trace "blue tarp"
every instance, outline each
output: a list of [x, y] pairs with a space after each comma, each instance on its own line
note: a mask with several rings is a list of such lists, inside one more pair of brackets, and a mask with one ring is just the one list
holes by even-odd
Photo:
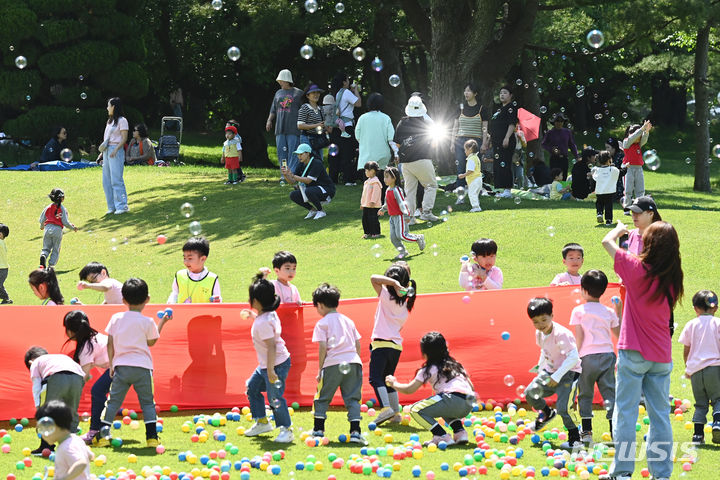
[[52, 161], [50, 162], [38, 163], [35, 169], [33, 169], [30, 164], [24, 164], [2, 169], [2, 170], [21, 171], [37, 170], [42, 171], [63, 171], [75, 169], [80, 169], [100, 166], [94, 162], [80, 161], [76, 162]]

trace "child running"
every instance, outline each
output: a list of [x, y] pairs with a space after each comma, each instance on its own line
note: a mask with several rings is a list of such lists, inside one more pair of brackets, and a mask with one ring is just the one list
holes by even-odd
[[104, 297], [103, 304], [122, 304], [122, 283], [116, 279], [110, 278], [107, 268], [103, 264], [96, 262], [91, 262], [81, 269], [79, 274], [80, 280], [77, 285], [78, 290], [88, 289], [104, 293]]
[[626, 166], [627, 172], [624, 178], [625, 186], [623, 204], [626, 215], [629, 215], [629, 207], [633, 203], [633, 199], [641, 197], [645, 195], [644, 176], [642, 167], [644, 163], [642, 151], [642, 148], [647, 142], [652, 125], [650, 121], [646, 120], [642, 126], [635, 124], [627, 127], [622, 145], [624, 155], [623, 166]]
[[[447, 445], [468, 443], [468, 435], [463, 426], [463, 418], [472, 411], [475, 396], [472, 384], [463, 366], [450, 355], [444, 336], [437, 332], [429, 332], [422, 337], [420, 347], [424, 363], [410, 383], [404, 384], [398, 383], [394, 376], [388, 375], [385, 380], [388, 386], [402, 393], [411, 394], [427, 383], [431, 385], [435, 394], [431, 397], [413, 404], [410, 411], [413, 419], [433, 433], [433, 437], [429, 443], [439, 444], [443, 440]], [[435, 419], [442, 417], [453, 432], [452, 438]]]
[[712, 404], [712, 442], [716, 444], [720, 443], [720, 318], [714, 316], [718, 309], [718, 297], [715, 292], [708, 290], [701, 290], [693, 296], [692, 302], [697, 317], [687, 323], [680, 335], [679, 342], [685, 346], [683, 354], [686, 366], [685, 373], [690, 379], [695, 401], [695, 411], [693, 415], [694, 431], [692, 442], [696, 444], [704, 444], [704, 426], [707, 418], [708, 406]]
[[166, 303], [218, 303], [222, 301], [218, 277], [215, 273], [210, 272], [205, 266], [210, 248], [209, 242], [203, 237], [191, 237], [183, 246], [183, 261], [186, 268], [178, 271], [175, 275], [172, 287], [172, 291]]
[[612, 225], [613, 221], [613, 201], [620, 172], [613, 164], [613, 159], [609, 152], [605, 151], [600, 151], [598, 158], [598, 166], [592, 168], [592, 177], [596, 184], [595, 190], [596, 196], [596, 214], [597, 223], [603, 223], [603, 213], [606, 225]]
[[389, 167], [385, 170], [384, 177], [385, 183], [387, 187], [385, 203], [378, 212], [378, 215], [383, 215], [386, 210], [389, 216], [390, 230], [390, 238], [392, 243], [399, 253], [394, 259], [401, 259], [406, 257], [408, 253], [404, 246], [403, 241], [417, 242], [418, 246], [421, 251], [425, 249], [425, 238], [423, 234], [415, 235], [408, 232], [406, 223], [404, 217], [410, 215], [407, 204], [404, 198], [404, 193], [398, 184], [400, 176], [399, 170], [394, 167]]
[[459, 285], [466, 290], [482, 290], [501, 289], [503, 284], [503, 275], [501, 269], [495, 265], [498, 246], [494, 240], [486, 238], [481, 238], [473, 243], [471, 247], [473, 262], [470, 262], [468, 257], [463, 257], [462, 264], [459, 276]]
[[366, 239], [371, 238], [379, 238], [381, 230], [378, 216], [378, 212], [382, 204], [382, 184], [377, 176], [380, 169], [377, 162], [371, 161], [364, 164], [364, 169], [367, 179], [364, 183], [361, 199], [361, 206], [363, 211], [362, 222], [364, 233], [362, 238]]
[[581, 285], [581, 275], [579, 274], [579, 270], [582, 266], [584, 262], [584, 250], [582, 246], [576, 243], [568, 243], [562, 248], [563, 263], [566, 267], [566, 272], [557, 274], [551, 282], [550, 286]]
[[59, 284], [53, 267], [43, 268], [39, 268], [31, 272], [28, 279], [29, 284], [34, 294], [42, 301], [41, 305], [55, 306], [64, 304], [64, 298], [60, 291]]
[[353, 321], [336, 310], [339, 304], [340, 290], [326, 283], [319, 286], [313, 293], [313, 303], [317, 311], [322, 317], [314, 327], [312, 341], [318, 344], [319, 351], [318, 364], [320, 368], [316, 378], [318, 382], [317, 393], [314, 400], [314, 429], [312, 435], [318, 437], [325, 437], [325, 422], [329, 405], [338, 388], [340, 388], [350, 425], [349, 441], [353, 443], [366, 444], [361, 434], [360, 424], [361, 416], [360, 406], [362, 385], [362, 362], [360, 358], [360, 335]]
[[94, 459], [93, 453], [74, 432], [73, 423], [74, 412], [72, 408], [60, 400], [53, 400], [43, 405], [36, 410], [37, 430], [44, 441], [53, 446], [57, 444], [55, 451], [54, 470], [53, 478], [60, 480], [91, 480], [90, 464]]
[[226, 140], [223, 144], [222, 156], [221, 160], [228, 172], [228, 180], [224, 183], [227, 185], [232, 184], [236, 184], [245, 180], [245, 176], [242, 172], [240, 165], [242, 161], [242, 148], [241, 144], [242, 140], [238, 134], [236, 126], [231, 125], [225, 126], [225, 136]]
[[468, 196], [472, 207], [470, 212], [480, 212], [482, 209], [479, 204], [479, 197], [483, 187], [483, 177], [481, 169], [480, 161], [478, 157], [479, 147], [476, 140], [471, 139], [464, 142], [464, 147], [466, 158], [466, 168], [465, 172], [458, 175], [458, 179], [465, 179], [468, 186]]
[[7, 258], [7, 247], [5, 244], [5, 239], [9, 234], [9, 228], [7, 225], [0, 223], [0, 305], [5, 304], [11, 304], [13, 303], [4, 287], [4, 283], [8, 276], [9, 266]]
[[371, 337], [371, 354], [369, 366], [369, 382], [375, 391], [378, 402], [378, 406], [382, 408], [375, 421], [378, 426], [389, 420], [399, 424], [401, 419], [398, 395], [394, 388], [387, 386], [385, 380], [388, 375], [394, 375], [402, 350], [403, 339], [400, 332], [414, 306], [416, 295], [416, 282], [410, 278], [410, 269], [406, 262], [397, 262], [390, 266], [384, 275], [372, 275], [371, 283], [379, 298], [378, 305], [375, 315], [375, 321]]
[[616, 310], [600, 304], [600, 298], [605, 292], [608, 282], [606, 275], [601, 270], [591, 270], [582, 275], [581, 286], [582, 296], [586, 303], [575, 307], [572, 311], [569, 324], [574, 327], [577, 346], [581, 362], [581, 371], [578, 382], [578, 405], [582, 423], [581, 442], [588, 445], [592, 443], [593, 419], [592, 406], [596, 383], [603, 398], [610, 432], [612, 432], [612, 418], [615, 400], [615, 372], [616, 358], [612, 336], [618, 337], [620, 330], [620, 318], [622, 314], [622, 304], [619, 297], [612, 300]]
[[62, 204], [65, 198], [64, 191], [55, 187], [48, 196], [52, 202], [43, 211], [39, 219], [40, 225], [40, 229], [44, 230], [43, 241], [43, 245], [40, 257], [40, 265], [43, 269], [47, 266], [54, 267], [58, 262], [64, 227], [70, 228], [76, 231], [79, 229], [69, 222], [67, 211]]
[[291, 365], [290, 354], [281, 335], [283, 331], [276, 311], [280, 303], [280, 299], [276, 294], [273, 284], [264, 278], [263, 273], [258, 273], [249, 288], [249, 303], [253, 310], [242, 310], [241, 315], [245, 318], [253, 318], [251, 332], [252, 340], [259, 364], [246, 383], [251, 414], [255, 422], [252, 427], [245, 432], [245, 436], [250, 437], [273, 431], [273, 427], [269, 424], [266, 414], [263, 392], [267, 392], [268, 401], [273, 412], [275, 423], [280, 430], [274, 442], [283, 443], [290, 443], [294, 440], [287, 403], [283, 395], [285, 390], [286, 381]]

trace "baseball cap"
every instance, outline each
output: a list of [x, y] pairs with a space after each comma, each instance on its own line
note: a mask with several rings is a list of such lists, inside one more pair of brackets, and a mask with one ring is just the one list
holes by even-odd
[[303, 143], [298, 146], [296, 151], [292, 153], [298, 154], [305, 153], [312, 153], [312, 149], [308, 144], [304, 143]]
[[655, 201], [649, 196], [643, 196], [635, 199], [632, 204], [629, 208], [630, 211], [637, 213], [647, 212], [648, 211], [657, 212], [657, 207]]
[[226, 133], [228, 131], [230, 131], [237, 135], [238, 132], [237, 131], [236, 127], [231, 125], [232, 126], [227, 126], [225, 129]]

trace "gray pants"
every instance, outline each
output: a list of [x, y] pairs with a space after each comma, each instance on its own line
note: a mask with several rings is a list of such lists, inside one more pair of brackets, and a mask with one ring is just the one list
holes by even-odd
[[615, 374], [616, 356], [614, 352], [612, 353], [601, 353], [586, 355], [581, 360], [582, 372], [579, 377], [578, 382], [578, 397], [579, 411], [581, 418], [588, 419], [593, 417], [592, 405], [594, 394], [594, 388], [596, 383], [603, 399], [606, 412], [606, 417], [608, 420], [612, 419], [615, 400]]
[[472, 403], [465, 398], [451, 393], [441, 393], [420, 401], [411, 406], [410, 413], [413, 419], [426, 429], [431, 430], [437, 423], [436, 418], [443, 418], [448, 426], [454, 420], [464, 418], [472, 409]]
[[54, 266], [58, 263], [60, 249], [63, 235], [63, 231], [62, 227], [53, 224], [49, 224], [44, 227], [43, 246], [41, 252], [41, 256], [48, 258], [47, 265], [50, 266]]
[[561, 378], [556, 387], [551, 387], [547, 384], [550, 379], [549, 373], [543, 371], [526, 387], [525, 394], [528, 404], [537, 410], [543, 410], [547, 405], [545, 398], [557, 393], [557, 401], [556, 406], [557, 412], [562, 418], [564, 426], [568, 429], [578, 428], [569, 413], [568, 407], [575, 384], [579, 374], [573, 371], [569, 371]]
[[346, 374], [341, 373], [338, 365], [334, 365], [326, 367], [322, 369], [322, 377], [318, 385], [318, 390], [314, 400], [314, 417], [323, 419], [327, 418], [327, 411], [330, 403], [338, 388], [340, 389], [347, 412], [348, 421], [361, 421], [361, 415], [360, 405], [362, 390], [362, 364], [353, 363], [348, 366], [350, 366], [350, 371]]
[[129, 388], [133, 386], [136, 392], [143, 414], [144, 423], [151, 423], [156, 422], [156, 412], [154, 400], [154, 392], [152, 371], [146, 368], [130, 366], [117, 366], [114, 369], [110, 391], [102, 416], [103, 423], [108, 424], [112, 423], [118, 411], [121, 407]]
[[9, 298], [8, 294], [5, 288], [4, 287], [4, 283], [8, 276], [8, 273], [9, 269], [7, 268], [0, 268], [0, 300], [8, 300]]
[[720, 413], [720, 366], [709, 366], [691, 375], [691, 385], [695, 402], [695, 411], [692, 419], [694, 423], [705, 423], [710, 404], [712, 404], [713, 410], [713, 415]]
[[628, 165], [626, 174], [624, 178], [625, 186], [625, 194], [623, 204], [625, 207], [629, 207], [634, 199], [645, 195], [644, 177], [642, 167], [637, 165]]
[[394, 247], [395, 247], [399, 254], [407, 254], [403, 241], [417, 242], [418, 236], [410, 233], [407, 231], [407, 227], [402, 215], [389, 215], [390, 235], [390, 239]]
[[410, 215], [414, 215], [416, 207], [416, 196], [419, 183], [424, 189], [424, 193], [422, 205], [422, 213], [431, 213], [435, 202], [438, 187], [434, 165], [430, 159], [422, 159], [412, 162], [401, 164], [401, 171], [405, 182], [406, 200], [409, 209]]
[[70, 432], [76, 432], [79, 422], [78, 407], [84, 385], [84, 378], [77, 374], [69, 372], [61, 372], [49, 376], [45, 379], [46, 389], [45, 396], [43, 404], [53, 400], [61, 400], [72, 410], [72, 422], [70, 426]]

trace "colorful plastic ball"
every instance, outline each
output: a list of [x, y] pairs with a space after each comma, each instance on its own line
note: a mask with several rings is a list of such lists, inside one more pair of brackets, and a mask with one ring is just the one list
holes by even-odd
[[411, 471], [411, 474], [416, 478], [420, 477], [422, 471], [421, 467], [417, 466], [414, 466]]
[[541, 470], [541, 474], [544, 476], [548, 476], [550, 473], [550, 469], [547, 467], [543, 467]]
[[281, 472], [281, 467], [278, 465], [272, 465], [269, 470], [274, 475], [279, 475]]
[[505, 331], [501, 333], [501, 338], [506, 341], [510, 339], [510, 333], [506, 331]]
[[164, 454], [166, 450], [164, 446], [162, 445], [158, 445], [156, 448], [156, 453], [159, 454]]
[[348, 443], [349, 439], [347, 435], [345, 434], [340, 434], [338, 438], [338, 441], [341, 443]]
[[[137, 463], [137, 456], [134, 454], [129, 454], [127, 458], [128, 463]], [[185, 455], [183, 454], [183, 458], [180, 460], [183, 461], [185, 460]]]
[[6, 476], [6, 480], [16, 480], [16, 476], [15, 475], [10, 473]]
[[[113, 428], [116, 429], [120, 429], [122, 426], [122, 422], [117, 420], [113, 422]], [[130, 419], [129, 417], [123, 417], [128, 419], [126, 424], [129, 424], [131, 420]]]
[[16, 469], [19, 470], [23, 470], [25, 469], [25, 465], [24, 462], [20, 461], [17, 461], [16, 464]]
[[177, 412], [178, 412], [179, 409], [177, 405], [171, 405], [170, 410], [170, 411], [174, 413]]
[[24, 465], [29, 468], [30, 467], [32, 466], [32, 459], [28, 457], [29, 458], [24, 458], [23, 461]]
[[294, 410], [298, 410], [300, 407], [299, 403], [297, 402], [292, 402], [291, 406]]
[[368, 425], [368, 430], [373, 431], [377, 428], [377, 426], [375, 422], [369, 422]]
[[20, 421], [21, 424], [25, 427], [29, 425], [29, 421], [28, 419], [23, 417]]
[[24, 429], [22, 425], [18, 423], [18, 424], [15, 425], [14, 430], [19, 433], [23, 431], [23, 429]]
[[643, 468], [640, 473], [643, 478], [648, 478], [650, 475], [649, 469], [645, 468]]
[[157, 236], [157, 243], [161, 245], [165, 244], [167, 240], [167, 236], [161, 234]]
[[446, 450], [447, 446], [447, 442], [443, 441], [440, 441], [437, 446], [440, 450]]
[[113, 437], [110, 443], [113, 447], [117, 448], [121, 447], [123, 443], [122, 439], [118, 437]]

